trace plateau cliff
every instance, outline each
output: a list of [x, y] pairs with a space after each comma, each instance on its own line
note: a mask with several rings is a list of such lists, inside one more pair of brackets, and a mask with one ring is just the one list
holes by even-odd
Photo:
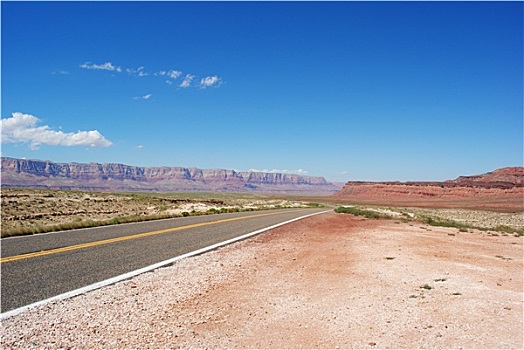
[[496, 170], [485, 174], [469, 176], [461, 176], [454, 180], [449, 180], [442, 182], [375, 182], [353, 181], [347, 182], [339, 192], [334, 195], [337, 199], [357, 203], [400, 205], [427, 206], [438, 206], [453, 207], [457, 206], [483, 208], [508, 208], [512, 211], [524, 211], [524, 167], [510, 167]]
[[315, 194], [331, 194], [339, 190], [341, 186], [328, 182], [322, 177], [305, 176], [283, 173], [249, 172], [239, 172], [234, 170], [173, 167], [140, 167], [121, 164], [77, 163], [56, 163], [49, 161], [21, 159], [2, 157], [1, 165], [2, 187], [16, 187], [62, 189], [76, 189], [110, 191], [197, 191], [236, 192], [273, 192]]

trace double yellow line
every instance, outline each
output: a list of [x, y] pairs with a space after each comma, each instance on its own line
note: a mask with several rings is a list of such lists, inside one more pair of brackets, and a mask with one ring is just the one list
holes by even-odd
[[[278, 213], [268, 213], [232, 218], [218, 220], [209, 222], [194, 224], [173, 228], [142, 233], [138, 234], [91, 242], [57, 248], [48, 250], [44, 250], [36, 252], [0, 258], [0, 264], [20, 260], [55, 254], [69, 251], [76, 250], [114, 243], [130, 240], [177, 231], [200, 227], [247, 219], [258, 217], [281, 214], [282, 212]], [[287, 212], [296, 212], [297, 210]]]

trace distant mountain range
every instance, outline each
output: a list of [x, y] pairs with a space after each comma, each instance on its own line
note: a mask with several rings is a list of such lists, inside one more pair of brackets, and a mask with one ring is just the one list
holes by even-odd
[[51, 161], [20, 159], [1, 157], [1, 186], [5, 188], [33, 188], [79, 190], [118, 191], [140, 191], [163, 192], [191, 191], [228, 192], [258, 192], [326, 195], [335, 193], [342, 187], [343, 183], [333, 183], [326, 181], [323, 177], [305, 176], [284, 173], [254, 172], [238, 172], [233, 170], [185, 168], [181, 167], [140, 167], [121, 164], [75, 163], [55, 163]]
[[55, 163], [51, 161], [20, 159], [1, 157], [1, 188], [29, 188], [106, 191], [177, 192], [199, 191], [214, 192], [246, 192], [330, 195], [345, 202], [377, 204], [402, 204], [433, 203], [446, 201], [455, 202], [465, 201], [486, 202], [504, 205], [511, 202], [513, 207], [524, 207], [524, 167], [511, 167], [499, 169], [485, 174], [469, 176], [461, 176], [456, 179], [442, 182], [380, 182], [350, 181], [345, 184], [328, 182], [323, 177], [303, 176], [295, 174], [260, 172], [238, 172], [234, 170], [173, 167], [140, 167], [121, 164], [77, 163]]

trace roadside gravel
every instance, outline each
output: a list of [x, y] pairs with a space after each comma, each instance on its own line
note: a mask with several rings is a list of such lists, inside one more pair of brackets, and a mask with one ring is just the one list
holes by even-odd
[[510, 235], [493, 236], [481, 231], [460, 232], [453, 228], [432, 227], [414, 223], [398, 223], [391, 220], [368, 220], [344, 214], [329, 213], [312, 217], [272, 230], [253, 238], [198, 256], [179, 261], [171, 266], [87, 294], [34, 309], [1, 322], [1, 347], [7, 349], [184, 348], [523, 348], [523, 238]]

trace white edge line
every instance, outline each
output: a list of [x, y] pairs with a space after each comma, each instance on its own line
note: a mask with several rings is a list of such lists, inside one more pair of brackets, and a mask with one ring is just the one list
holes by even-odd
[[15, 309], [0, 314], [0, 321], [24, 312], [30, 309], [38, 307], [55, 301], [68, 299], [104, 287], [123, 281], [144, 273], [152, 271], [159, 268], [173, 263], [179, 260], [204, 253], [215, 249], [253, 236], [280, 226], [312, 216], [322, 214], [332, 210], [323, 211], [306, 215], [254, 231], [250, 233], [208, 246], [161, 262], [108, 279], [46, 299]]

